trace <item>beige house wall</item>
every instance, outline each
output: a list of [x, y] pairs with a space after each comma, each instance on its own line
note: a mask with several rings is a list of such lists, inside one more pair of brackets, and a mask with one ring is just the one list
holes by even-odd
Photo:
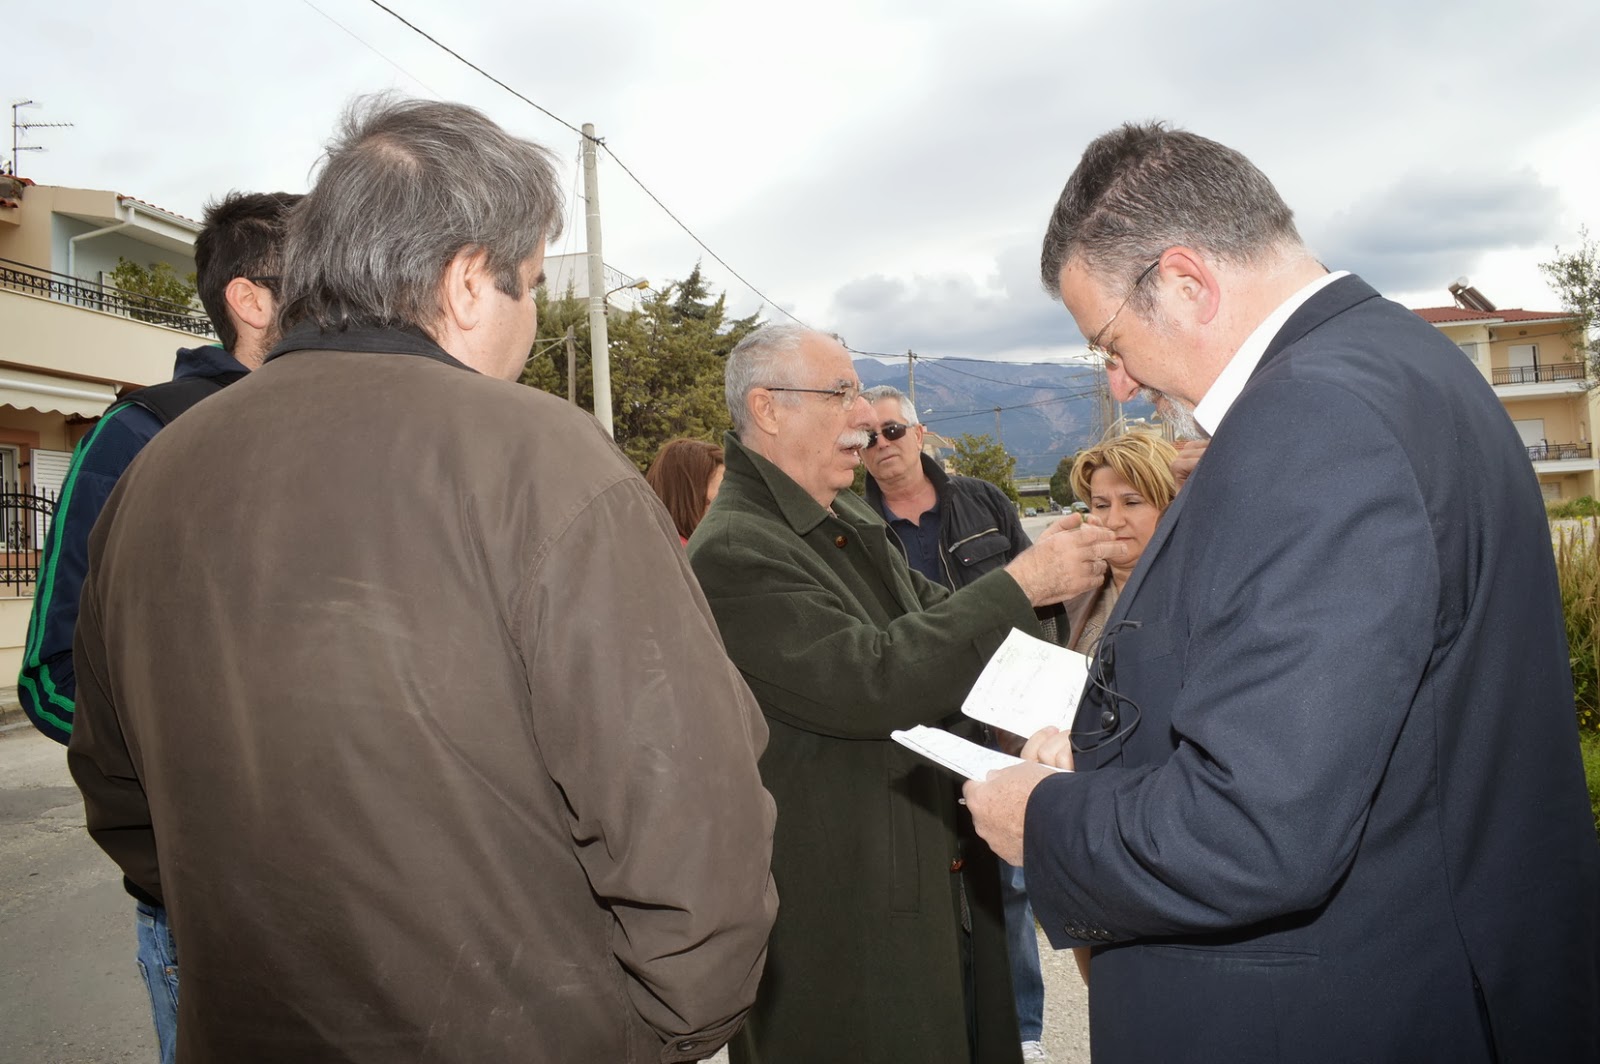
[[[1458, 345], [1492, 384], [1494, 371], [1511, 367], [1510, 348], [1515, 345], [1535, 344], [1540, 367], [1582, 361], [1574, 349], [1574, 336], [1567, 322], [1533, 322], [1529, 323], [1446, 325], [1438, 326], [1449, 339]], [[1551, 444], [1569, 443], [1590, 444], [1600, 454], [1600, 442], [1595, 441], [1595, 426], [1600, 423], [1600, 388], [1572, 394], [1534, 398], [1500, 398], [1512, 421], [1541, 419], [1545, 422], [1543, 438]], [[1600, 498], [1600, 470], [1538, 474], [1541, 487], [1555, 486], [1561, 499], [1573, 499], [1587, 495]]]
[[22, 292], [0, 289], [0, 364], [81, 379], [127, 386], [142, 386], [170, 379], [178, 347], [202, 346], [210, 340], [185, 332]]
[[21, 669], [21, 664], [26, 641], [27, 626], [33, 602], [32, 595], [24, 597], [0, 597], [0, 686], [13, 686]]

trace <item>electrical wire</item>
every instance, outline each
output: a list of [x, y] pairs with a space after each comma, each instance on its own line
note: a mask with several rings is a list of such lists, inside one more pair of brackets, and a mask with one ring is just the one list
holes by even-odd
[[367, 0], [372, 4], [465, 65], [543, 114], [581, 136], [585, 136], [579, 128], [535, 102], [445, 44], [379, 0]]
[[765, 303], [804, 327], [811, 328], [805, 322], [770, 298], [732, 267], [665, 205], [606, 143], [604, 139], [584, 134], [581, 129], [538, 104], [408, 20], [379, 0], [367, 0], [456, 59], [525, 103], [581, 136], [594, 141], [652, 201], [702, 249], [742, 284]]
[[309, 7], [408, 78], [425, 89], [436, 98], [443, 98], [439, 92], [339, 21], [308, 0], [301, 0]]

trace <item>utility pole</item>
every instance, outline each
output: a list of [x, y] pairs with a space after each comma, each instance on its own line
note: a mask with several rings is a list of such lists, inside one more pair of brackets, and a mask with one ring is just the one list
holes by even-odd
[[1005, 450], [1001, 421], [1001, 407], [997, 406], [992, 409], [995, 415], [996, 431], [996, 439], [1003, 452]]
[[569, 325], [565, 335], [567, 358], [567, 387], [569, 403], [576, 404], [576, 387], [575, 383], [576, 369], [575, 326]]
[[1102, 440], [1107, 439], [1113, 425], [1112, 403], [1107, 376], [1102, 372], [1097, 376], [1096, 385], [1096, 409], [1097, 427], [1096, 440]]
[[31, 99], [11, 104], [12, 111], [13, 149], [11, 160], [11, 174], [16, 177], [19, 168], [18, 153], [22, 151], [30, 151], [41, 152], [45, 150], [41, 145], [25, 146], [20, 145], [20, 137], [21, 131], [37, 128], [70, 128], [75, 124], [68, 122], [25, 122], [20, 119], [19, 112], [22, 107], [41, 106]]
[[916, 402], [914, 367], [915, 356], [913, 351], [908, 349], [907, 353], [908, 367], [908, 398], [912, 407], [915, 408]]
[[585, 193], [588, 267], [588, 293], [594, 404], [594, 414], [608, 434], [614, 436], [607, 324], [605, 310], [605, 286], [601, 244], [601, 228], [598, 199], [598, 184], [596, 168], [596, 148], [600, 141], [595, 136], [593, 123], [585, 123], [582, 128], [582, 153]]

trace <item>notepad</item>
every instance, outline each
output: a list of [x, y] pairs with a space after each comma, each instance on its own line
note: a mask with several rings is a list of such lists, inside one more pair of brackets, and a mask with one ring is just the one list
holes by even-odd
[[[1048, 726], [1069, 729], [1088, 673], [1088, 657], [1014, 629], [989, 661], [963, 703], [962, 713], [976, 720], [1026, 738]], [[1024, 763], [1021, 759], [988, 748], [938, 728], [920, 726], [891, 733], [894, 741], [965, 778], [982, 781], [990, 772]]]
[[979, 781], [985, 780], [990, 772], [1025, 763], [1021, 759], [993, 750], [941, 729], [925, 726], [918, 726], [907, 730], [898, 730], [891, 733], [893, 739], [900, 744], [943, 767], [966, 778]]

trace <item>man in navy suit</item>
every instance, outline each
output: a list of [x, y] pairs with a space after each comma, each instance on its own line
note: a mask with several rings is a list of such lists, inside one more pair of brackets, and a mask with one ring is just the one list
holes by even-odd
[[1526, 451], [1482, 374], [1435, 330], [1349, 273], [1330, 274], [1301, 243], [1289, 210], [1265, 176], [1237, 151], [1157, 124], [1118, 128], [1092, 142], [1060, 197], [1044, 243], [1042, 273], [1106, 365], [1119, 400], [1142, 391], [1212, 436], [1208, 451], [1155, 532], [1108, 622], [1071, 734], [1034, 736], [1027, 753], [1049, 764], [1076, 757], [1073, 775], [1023, 764], [966, 788], [977, 828], [1004, 860], [1024, 863], [1035, 909], [1055, 946], [1092, 946], [1090, 1027], [1095, 1062], [1600, 1061], [1600, 850], [1586, 800], [1550, 534]]

